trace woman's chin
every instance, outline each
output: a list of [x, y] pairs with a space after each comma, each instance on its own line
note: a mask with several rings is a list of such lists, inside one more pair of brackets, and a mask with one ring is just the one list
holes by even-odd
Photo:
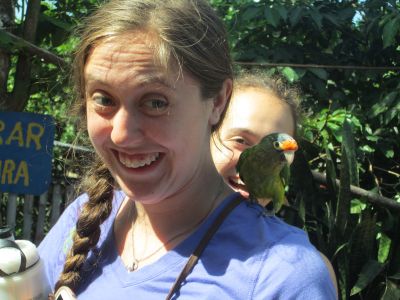
[[230, 180], [228, 182], [230, 187], [235, 191], [240, 193], [243, 197], [248, 198], [249, 198], [249, 193], [244, 185], [234, 182], [236, 181]]

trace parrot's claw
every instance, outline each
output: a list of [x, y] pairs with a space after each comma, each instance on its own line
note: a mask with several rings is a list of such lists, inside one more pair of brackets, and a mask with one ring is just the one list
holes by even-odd
[[275, 216], [275, 212], [272, 208], [272, 210], [268, 209], [265, 208], [263, 211], [262, 215], [266, 217], [268, 217]]
[[252, 204], [258, 204], [259, 203], [256, 197], [250, 196], [249, 198], [249, 202]]

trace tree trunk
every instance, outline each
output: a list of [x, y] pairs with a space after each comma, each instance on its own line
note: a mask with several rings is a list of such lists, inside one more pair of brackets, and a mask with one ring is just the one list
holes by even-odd
[[[7, 101], [7, 88], [8, 76], [10, 68], [11, 56], [9, 52], [1, 48], [0, 49], [0, 111], [4, 110], [4, 107]], [[14, 8], [12, 0], [2, 0], [0, 3], [0, 28], [7, 31], [11, 31], [14, 25]]]
[[[15, 82], [12, 94], [8, 102], [8, 110], [15, 111], [22, 111], [26, 105], [30, 95], [31, 79], [31, 66], [32, 68], [31, 55], [28, 53], [22, 53], [22, 51], [19, 55], [17, 65], [16, 67]], [[27, 13], [24, 24], [23, 38], [27, 41], [33, 43], [35, 42], [38, 20], [40, 13], [40, 8], [41, 0], [29, 0], [28, 2]]]

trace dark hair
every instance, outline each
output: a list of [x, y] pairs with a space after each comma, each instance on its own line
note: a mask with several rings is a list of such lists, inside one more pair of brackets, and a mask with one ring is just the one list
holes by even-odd
[[297, 136], [297, 128], [300, 121], [301, 112], [300, 111], [300, 92], [298, 88], [294, 85], [290, 85], [282, 76], [278, 75], [268, 75], [266, 72], [259, 69], [253, 69], [251, 70], [242, 70], [238, 72], [235, 76], [233, 94], [237, 91], [242, 90], [248, 88], [265, 89], [270, 91], [274, 93], [281, 101], [287, 104], [290, 109], [293, 120], [294, 126], [294, 135]]

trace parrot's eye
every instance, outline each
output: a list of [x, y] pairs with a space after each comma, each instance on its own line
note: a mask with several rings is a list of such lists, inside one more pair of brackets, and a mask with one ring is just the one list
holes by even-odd
[[281, 150], [281, 147], [279, 142], [278, 141], [274, 141], [273, 144], [274, 148], [278, 150]]

